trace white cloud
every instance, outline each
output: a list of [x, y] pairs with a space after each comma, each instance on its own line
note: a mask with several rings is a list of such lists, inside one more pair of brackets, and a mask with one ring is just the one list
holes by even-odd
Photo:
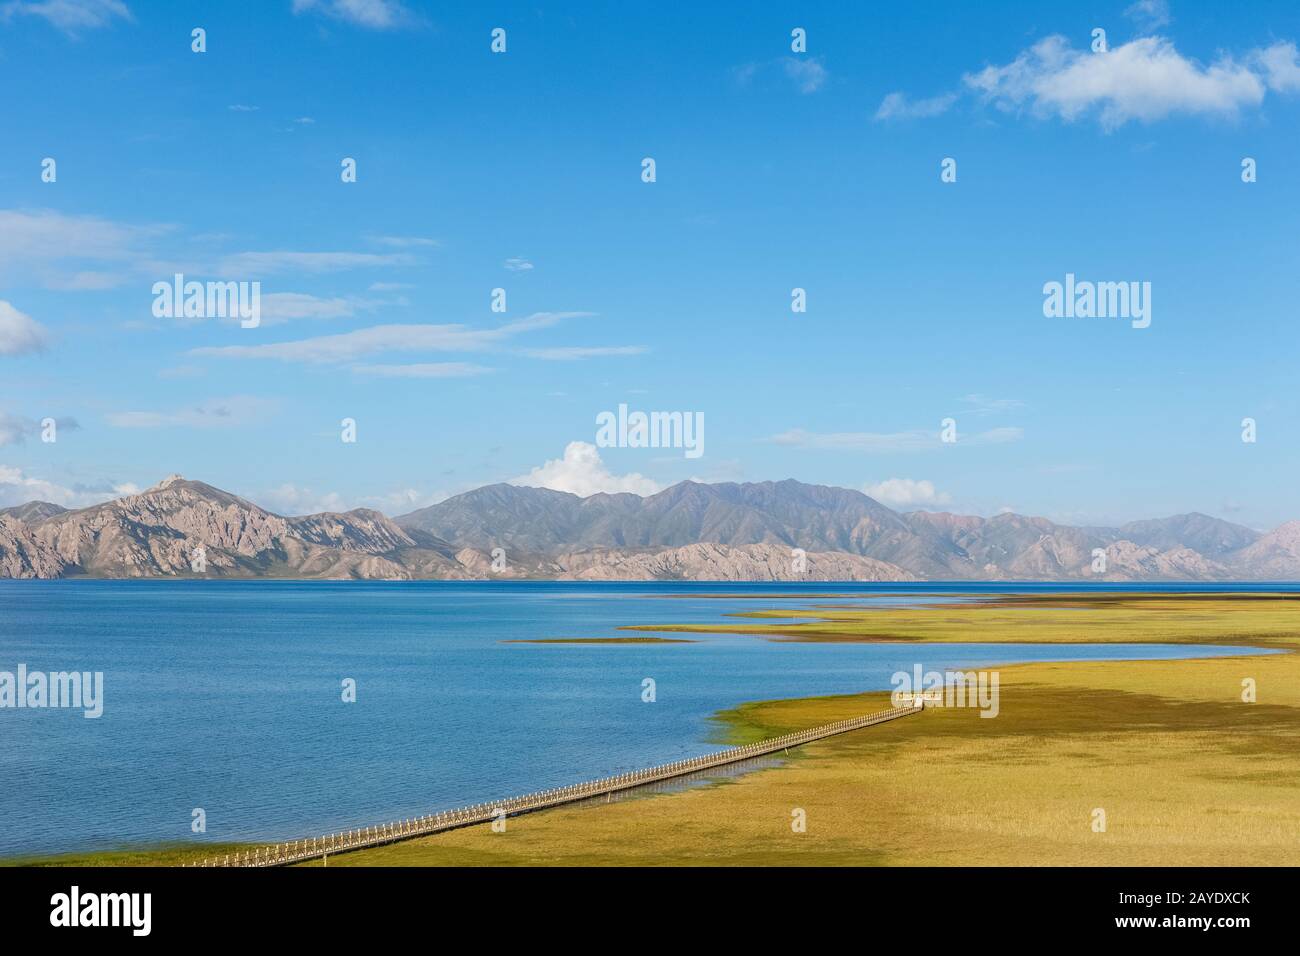
[[326, 363], [349, 361], [368, 355], [393, 351], [471, 351], [485, 348], [499, 337], [491, 331], [476, 330], [460, 325], [393, 325], [376, 326], [343, 333], [288, 342], [243, 346], [203, 347], [191, 350], [191, 355], [225, 358], [272, 359], [297, 362]]
[[[0, 447], [12, 444], [22, 444], [28, 435], [34, 434], [41, 430], [41, 423], [34, 419], [22, 418], [0, 411]], [[61, 418], [54, 421], [58, 429], [66, 432], [78, 430], [80, 426], [76, 419], [70, 418]]]
[[503, 265], [507, 270], [516, 272], [529, 271], [533, 270], [534, 266], [532, 262], [522, 257], [513, 257], [506, 260]]
[[1170, 40], [1160, 37], [1143, 37], [1100, 54], [1072, 48], [1067, 38], [1057, 35], [1041, 40], [1006, 66], [991, 66], [963, 78], [967, 86], [1000, 109], [1011, 112], [1027, 107], [1038, 116], [1058, 116], [1068, 122], [1095, 113], [1104, 129], [1113, 129], [1133, 120], [1151, 122], [1175, 114], [1233, 116], [1243, 107], [1260, 105], [1265, 95], [1265, 82], [1247, 66], [1224, 55], [1206, 67], [1179, 54]]
[[1300, 63], [1297, 63], [1297, 48], [1294, 42], [1278, 42], [1267, 48], [1256, 51], [1254, 59], [1264, 73], [1266, 83], [1272, 91], [1283, 93], [1300, 91]]
[[261, 276], [286, 272], [309, 273], [322, 273], [359, 268], [372, 268], [410, 265], [416, 261], [412, 256], [403, 253], [385, 254], [349, 252], [316, 252], [271, 251], [238, 253], [224, 257], [220, 266], [221, 274], [228, 276]]
[[618, 346], [616, 347], [562, 347], [527, 349], [521, 350], [522, 354], [538, 359], [556, 361], [570, 361], [596, 357], [637, 355], [645, 353], [647, 349], [643, 346]]
[[971, 393], [961, 398], [961, 402], [967, 406], [966, 411], [982, 416], [1021, 409], [1025, 406], [1022, 401], [1015, 399], [995, 399], [979, 393]]
[[764, 61], [747, 63], [733, 68], [731, 72], [738, 87], [747, 88], [757, 79], [775, 76], [777, 69], [804, 94], [814, 93], [824, 86], [829, 76], [821, 57], [796, 56], [788, 56]]
[[238, 112], [250, 112], [257, 111], [261, 108], [257, 106], [241, 104], [234, 104], [227, 107], [228, 110]]
[[263, 324], [276, 324], [284, 321], [300, 319], [331, 319], [351, 317], [359, 310], [374, 308], [378, 303], [352, 298], [335, 297], [323, 298], [301, 293], [269, 293], [261, 296], [261, 315]]
[[808, 94], [815, 92], [823, 86], [828, 76], [828, 72], [818, 57], [786, 57], [783, 64], [786, 75], [795, 83], [801, 93]]
[[279, 514], [289, 516], [302, 516], [326, 512], [343, 513], [359, 507], [372, 508], [388, 516], [399, 515], [438, 503], [450, 496], [440, 491], [428, 493], [412, 488], [401, 488], [385, 494], [363, 496], [351, 499], [335, 491], [318, 492], [308, 486], [299, 486], [292, 483], [285, 483], [279, 486], [259, 493], [253, 498], [260, 506]]
[[[413, 237], [380, 237], [370, 240], [393, 250], [384, 252], [271, 250], [238, 252], [222, 256], [207, 251], [178, 258], [157, 255], [157, 239], [176, 232], [175, 226], [164, 224], [130, 225], [91, 216], [67, 215], [49, 210], [0, 210], [0, 277], [25, 280], [33, 276], [45, 286], [62, 290], [100, 290], [120, 285], [132, 275], [169, 281], [174, 273], [211, 273], [240, 280], [285, 273], [320, 274], [355, 269], [402, 267], [418, 263], [420, 259], [408, 249], [437, 245], [436, 240]], [[182, 238], [201, 245], [202, 250], [229, 236], [198, 234]], [[89, 268], [87, 263], [114, 263], [124, 275]]]
[[8, 445], [22, 443], [30, 430], [30, 422], [5, 413], [0, 413], [0, 448]]
[[258, 502], [261, 506], [278, 514], [293, 516], [315, 514], [326, 512], [342, 512], [349, 510], [342, 498], [337, 492], [317, 493], [311, 489], [287, 483], [258, 495]]
[[386, 236], [366, 236], [368, 242], [393, 248], [431, 248], [441, 246], [440, 241], [429, 237], [407, 236]]
[[909, 100], [903, 92], [891, 92], [884, 97], [875, 115], [876, 120], [928, 118], [940, 115], [948, 110], [957, 100], [956, 93], [949, 93], [929, 98], [917, 100]]
[[1138, 0], [1124, 10], [1124, 16], [1133, 21], [1139, 29], [1145, 32], [1149, 32], [1169, 24], [1172, 19], [1167, 0]]
[[300, 319], [327, 319], [347, 317], [354, 313], [356, 306], [353, 301], [338, 297], [326, 299], [302, 293], [269, 293], [261, 297], [261, 314], [264, 321]]
[[389, 378], [434, 378], [467, 377], [490, 373], [493, 369], [470, 363], [450, 362], [448, 363], [428, 363], [397, 365], [360, 365], [353, 368], [354, 372], [364, 375]]
[[[1260, 106], [1268, 89], [1278, 93], [1300, 91], [1300, 64], [1294, 42], [1277, 42], [1266, 48], [1253, 49], [1239, 59], [1223, 53], [1207, 66], [1178, 52], [1171, 40], [1160, 36], [1144, 36], [1100, 54], [1073, 48], [1065, 36], [1053, 35], [1040, 40], [1006, 65], [991, 65], [962, 77], [965, 88], [981, 96], [984, 101], [1010, 114], [1026, 110], [1039, 117], [1058, 117], [1070, 122], [1093, 115], [1107, 131], [1132, 121], [1153, 122], [1173, 115], [1236, 116], [1242, 109]], [[946, 112], [958, 99], [956, 92], [913, 101], [901, 92], [892, 92], [884, 98], [874, 117], [878, 120], [932, 117]], [[1169, 22], [1167, 5], [1160, 0], [1142, 0], [1128, 8], [1125, 13], [1147, 31]]]
[[161, 428], [166, 427], [209, 428], [235, 427], [267, 419], [272, 409], [272, 402], [251, 396], [233, 396], [228, 398], [210, 400], [196, 405], [161, 411], [131, 411], [107, 414], [106, 419], [111, 426], [122, 428]]
[[908, 478], [891, 478], [877, 483], [864, 485], [862, 489], [865, 494], [890, 507], [899, 508], [914, 506], [948, 504], [951, 500], [950, 495], [937, 491], [930, 480], [915, 480]]
[[92, 486], [80, 485], [70, 488], [45, 480], [29, 476], [20, 469], [0, 464], [0, 507], [22, 504], [34, 500], [42, 500], [70, 508], [85, 507], [126, 495], [138, 493], [138, 487], [129, 483], [101, 482]]
[[25, 264], [35, 262], [70, 259], [125, 260], [138, 256], [137, 245], [144, 238], [165, 232], [170, 228], [163, 226], [134, 227], [120, 224], [92, 216], [70, 216], [50, 210], [30, 211], [0, 210], [0, 262]]
[[603, 462], [596, 447], [588, 442], [574, 441], [566, 446], [563, 458], [550, 460], [541, 466], [533, 469], [527, 475], [512, 479], [511, 484], [544, 488], [571, 493], [584, 497], [600, 493], [630, 493], [642, 496], [653, 494], [662, 489], [656, 481], [635, 473], [618, 476], [611, 474]]
[[47, 346], [49, 339], [47, 330], [28, 316], [14, 308], [8, 301], [0, 300], [0, 356], [16, 356], [41, 351]]
[[[176, 270], [152, 257], [149, 248], [155, 239], [173, 232], [175, 228], [166, 224], [129, 225], [87, 215], [67, 215], [49, 210], [0, 210], [0, 278], [12, 284], [34, 284], [61, 291], [99, 291], [121, 286], [135, 277], [149, 277], [149, 283]], [[108, 262], [115, 268], [112, 272], [90, 266]]]
[[380, 325], [339, 334], [287, 342], [245, 346], [204, 347], [191, 350], [190, 355], [226, 358], [273, 359], [298, 362], [327, 363], [350, 361], [378, 353], [404, 351], [475, 351], [485, 349], [516, 334], [547, 327], [567, 318], [584, 316], [589, 313], [571, 312], [567, 313], [538, 313], [493, 329], [474, 329], [458, 324]]
[[64, 33], [75, 34], [81, 30], [100, 28], [108, 25], [115, 19], [132, 20], [130, 12], [123, 0], [12, 0], [0, 6], [0, 11], [7, 21], [15, 16], [34, 16], [42, 18]]
[[367, 28], [379, 30], [394, 29], [413, 23], [415, 19], [410, 10], [397, 0], [293, 0], [292, 9], [295, 14], [307, 12], [319, 12], [329, 17]]
[[398, 515], [436, 504], [447, 499], [449, 494], [442, 492], [424, 493], [412, 488], [405, 488], [377, 496], [369, 496], [362, 499], [365, 506], [372, 507], [389, 516]]

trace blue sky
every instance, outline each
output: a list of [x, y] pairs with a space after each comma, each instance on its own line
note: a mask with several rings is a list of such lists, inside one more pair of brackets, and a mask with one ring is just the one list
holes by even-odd
[[[843, 3], [716, 5], [686, 13], [623, 3], [430, 5], [389, 0], [268, 0], [255, 4], [106, 0], [0, 0], [3, 144], [0, 148], [0, 505], [39, 497], [79, 506], [183, 472], [288, 513], [366, 505], [397, 514], [487, 482], [520, 479], [572, 490], [652, 490], [679, 480], [801, 480], [870, 490], [889, 505], [988, 514], [1007, 508], [1070, 523], [1106, 523], [1199, 510], [1262, 529], [1299, 516], [1295, 306], [1300, 10], [1292, 3], [949, 4], [845, 9]], [[152, 285], [173, 276], [261, 282], [263, 324], [154, 318]], [[706, 452], [594, 447], [596, 415], [618, 407], [704, 414]], [[1065, 278], [1152, 283], [1150, 328], [1115, 318], [1044, 318], [1042, 285]], [[957, 419], [958, 442], [939, 442], [941, 420]], [[40, 441], [43, 418], [62, 422], [55, 443]], [[357, 160], [357, 182], [340, 182], [342, 158]], [[791, 312], [792, 288], [807, 289], [807, 312]], [[357, 420], [358, 441], [340, 441], [342, 418]], [[957, 160], [957, 182], [939, 181], [944, 157]], [[1258, 181], [1242, 183], [1242, 158], [1256, 159]], [[191, 52], [192, 28], [206, 29], [207, 52]], [[506, 289], [507, 312], [490, 311], [492, 289]], [[1257, 420], [1258, 441], [1241, 442], [1244, 417]], [[806, 29], [807, 53], [791, 51], [793, 28]], [[1091, 52], [1095, 27], [1106, 29], [1108, 52]], [[657, 181], [641, 181], [642, 158], [655, 158]], [[506, 53], [489, 49], [495, 27], [506, 30]], [[41, 179], [45, 157], [56, 159], [56, 182]]]

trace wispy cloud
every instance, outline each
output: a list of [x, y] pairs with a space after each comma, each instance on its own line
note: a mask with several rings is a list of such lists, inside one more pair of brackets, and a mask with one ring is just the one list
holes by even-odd
[[210, 400], [196, 405], [157, 411], [128, 411], [108, 414], [106, 418], [110, 425], [120, 428], [161, 428], [165, 427], [210, 428], [237, 427], [264, 420], [268, 417], [274, 407], [273, 403], [257, 397], [237, 395], [227, 398]]
[[[769, 437], [767, 441], [781, 445], [817, 449], [858, 451], [872, 453], [892, 453], [927, 450], [943, 447], [938, 430], [929, 431], [920, 429], [890, 433], [854, 432], [820, 433], [794, 429]], [[1004, 427], [968, 435], [958, 434], [958, 445], [983, 445], [1013, 442], [1023, 439], [1023, 429], [1016, 427]]]
[[517, 272], [530, 271], [534, 269], [533, 263], [526, 258], [518, 257], [513, 257], [506, 260], [503, 264], [504, 268], [510, 271]]
[[[41, 423], [33, 419], [16, 416], [0, 411], [0, 447], [24, 443], [26, 438], [39, 432], [41, 428]], [[74, 431], [81, 427], [75, 418], [58, 418], [54, 421], [59, 431]]]
[[223, 358], [274, 359], [291, 362], [332, 363], [351, 361], [364, 356], [386, 352], [419, 351], [473, 351], [483, 349], [501, 337], [491, 332], [454, 324], [436, 325], [411, 325], [391, 324], [370, 327], [349, 332], [279, 343], [238, 346], [205, 347], [192, 350], [191, 355]]
[[1298, 57], [1296, 44], [1291, 42], [1278, 42], [1267, 48], [1256, 51], [1254, 61], [1262, 71], [1269, 89], [1281, 93], [1288, 93], [1300, 91], [1300, 63]]
[[353, 361], [366, 356], [389, 352], [434, 351], [479, 351], [500, 343], [517, 334], [548, 327], [567, 318], [586, 316], [590, 313], [570, 312], [566, 313], [537, 313], [493, 329], [476, 329], [458, 324], [394, 324], [374, 326], [350, 332], [286, 342], [241, 346], [205, 347], [191, 350], [190, 355], [222, 358], [269, 359], [292, 362], [333, 363]]
[[815, 92], [822, 88], [828, 77], [828, 72], [819, 57], [798, 57], [790, 56], [783, 59], [783, 66], [786, 76], [793, 81], [801, 93], [810, 94]]
[[362, 311], [368, 311], [378, 307], [381, 302], [351, 297], [333, 297], [325, 298], [303, 293], [267, 293], [261, 296], [261, 314], [263, 324], [276, 324], [287, 321], [304, 319], [313, 320], [325, 320], [351, 317]]
[[[325, 321], [348, 318], [392, 304], [390, 300], [370, 299], [354, 296], [335, 296], [325, 297], [295, 292], [274, 292], [260, 294], [260, 326], [265, 327], [280, 325], [297, 320]], [[207, 321], [209, 317], [188, 317], [179, 314], [174, 318], [178, 324], [190, 325]], [[242, 319], [233, 310], [231, 314], [218, 320], [231, 324], [238, 324]]]
[[369, 29], [380, 30], [398, 29], [418, 23], [419, 19], [402, 3], [397, 0], [293, 0], [292, 9], [295, 14], [312, 12]]
[[92, 216], [68, 215], [50, 210], [0, 210], [0, 271], [8, 271], [5, 266], [22, 271], [43, 264], [73, 260], [126, 261], [141, 258], [143, 245], [147, 240], [172, 231], [167, 225], [131, 226]]
[[731, 74], [738, 87], [748, 87], [760, 77], [782, 75], [793, 84], [797, 90], [805, 95], [815, 93], [824, 87], [830, 75], [821, 57], [799, 56], [787, 56], [771, 60], [747, 63], [733, 68]]
[[117, 19], [130, 21], [132, 17], [129, 8], [122, 0], [11, 0], [0, 5], [0, 16], [7, 20], [20, 16], [42, 18], [56, 28], [70, 35], [75, 35], [85, 30], [101, 28], [109, 25]]
[[324, 252], [269, 251], [239, 253], [223, 257], [218, 270], [225, 276], [263, 276], [286, 273], [317, 274], [364, 268], [378, 268], [411, 265], [416, 261], [415, 257], [402, 253], [385, 254], [350, 252]]
[[1018, 410], [1024, 408], [1024, 402], [1016, 399], [995, 399], [979, 393], [972, 393], [962, 397], [960, 401], [967, 407], [964, 411], [982, 416]]
[[928, 118], [944, 114], [959, 98], [956, 93], [948, 93], [933, 97], [917, 100], [910, 100], [903, 92], [891, 92], [885, 96], [875, 114], [875, 119], [879, 121], [924, 118]]
[[48, 345], [49, 335], [46, 329], [27, 315], [13, 307], [8, 301], [0, 300], [0, 356], [19, 356], [41, 351]]
[[101, 481], [90, 483], [79, 483], [69, 487], [29, 475], [19, 468], [0, 465], [0, 506], [16, 505], [35, 500], [47, 501], [69, 508], [85, 507], [125, 495], [136, 494], [140, 490], [135, 484], [112, 481]]
[[427, 237], [411, 236], [373, 235], [364, 238], [371, 243], [392, 248], [433, 248], [441, 245], [439, 240]]
[[308, 487], [301, 487], [288, 482], [268, 491], [260, 493], [257, 498], [259, 505], [277, 514], [293, 516], [326, 513], [339, 513], [350, 510], [342, 496], [336, 492], [319, 493]]
[[[97, 291], [116, 288], [132, 281], [170, 279], [175, 272], [243, 280], [282, 275], [312, 276], [353, 270], [398, 268], [418, 264], [421, 260], [412, 250], [437, 246], [437, 240], [422, 237], [374, 236], [369, 240], [394, 251], [311, 251], [289, 250], [243, 251], [222, 255], [212, 247], [228, 241], [230, 236], [202, 234], [176, 236], [177, 228], [169, 224], [132, 225], [87, 215], [67, 215], [56, 211], [0, 209], [0, 279], [16, 282], [35, 280], [42, 286], [61, 291]], [[304, 298], [296, 305], [287, 292], [274, 307], [286, 310], [313, 308]], [[173, 239], [165, 253], [160, 253], [160, 238]], [[326, 308], [342, 313], [344, 306], [336, 301]]]
[[251, 500], [256, 500], [261, 506], [281, 515], [298, 516], [325, 513], [340, 513], [360, 507], [374, 508], [388, 515], [397, 515], [438, 503], [450, 496], [444, 492], [422, 492], [413, 488], [401, 488], [385, 494], [361, 496], [350, 500], [336, 491], [319, 492], [310, 487], [286, 483], [269, 490], [257, 493]]
[[1150, 32], [1169, 24], [1172, 20], [1167, 0], [1138, 0], [1124, 10], [1124, 16], [1134, 22], [1138, 29], [1144, 32]]

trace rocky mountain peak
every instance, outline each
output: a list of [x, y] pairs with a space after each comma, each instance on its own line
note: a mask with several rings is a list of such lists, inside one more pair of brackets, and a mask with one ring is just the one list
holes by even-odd
[[[1300, 576], [1300, 521], [1287, 522], [1267, 534], [1197, 513], [1136, 522], [1117, 528], [1070, 527], [1011, 513], [992, 518], [921, 512], [899, 514], [858, 491], [792, 481], [707, 484], [690, 480], [646, 497], [624, 494], [575, 495], [546, 489], [500, 484], [477, 489], [395, 519], [368, 508], [295, 517], [281, 516], [212, 485], [173, 474], [146, 491], [72, 512], [42, 501], [0, 509], [0, 577], [56, 577], [85, 574], [104, 577], [213, 576], [394, 579], [507, 576], [569, 579], [832, 580], [1059, 580], [1100, 578], [1106, 580], [1293, 580]], [[509, 554], [506, 573], [490, 557], [498, 547]], [[1107, 556], [1104, 570], [1094, 568], [1099, 550]], [[795, 572], [796, 552], [808, 566]]]

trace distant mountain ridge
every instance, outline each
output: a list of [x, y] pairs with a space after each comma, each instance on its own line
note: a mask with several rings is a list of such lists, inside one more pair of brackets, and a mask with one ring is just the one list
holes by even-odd
[[[1009, 513], [990, 518], [928, 512], [897, 513], [859, 491], [792, 481], [706, 484], [687, 480], [646, 498], [630, 494], [579, 495], [507, 484], [488, 485], [393, 519], [371, 508], [286, 518], [203, 482], [173, 476], [141, 493], [75, 511], [39, 501], [0, 510], [0, 577], [166, 577], [175, 576], [410, 579], [539, 578], [587, 580], [1133, 580], [1279, 580], [1300, 578], [1300, 520], [1265, 534], [1196, 512], [1108, 528], [1078, 528]], [[1093, 571], [1096, 551], [1105, 554], [1105, 571]]]
[[37, 500], [13, 507], [0, 508], [0, 517], [7, 516], [30, 523], [36, 521], [62, 513], [68, 509], [55, 504]]
[[[1077, 528], [1010, 513], [988, 518], [929, 512], [897, 513], [859, 491], [789, 481], [709, 484], [686, 481], [644, 498], [629, 494], [579, 496], [550, 490], [499, 484], [486, 486], [393, 519], [403, 529], [433, 534], [460, 548], [505, 547], [547, 555], [575, 549], [655, 549], [709, 543], [733, 546], [766, 545], [859, 555], [890, 564], [917, 578], [972, 580], [1087, 578], [1216, 580], [1259, 577], [1251, 562], [1239, 558], [1265, 536], [1254, 530], [1199, 513], [1135, 522], [1116, 528]], [[1259, 557], [1266, 566], [1300, 575], [1300, 563], [1288, 564], [1289, 549], [1282, 545]], [[1094, 549], [1105, 549], [1107, 572], [1098, 575], [1093, 570]]]

